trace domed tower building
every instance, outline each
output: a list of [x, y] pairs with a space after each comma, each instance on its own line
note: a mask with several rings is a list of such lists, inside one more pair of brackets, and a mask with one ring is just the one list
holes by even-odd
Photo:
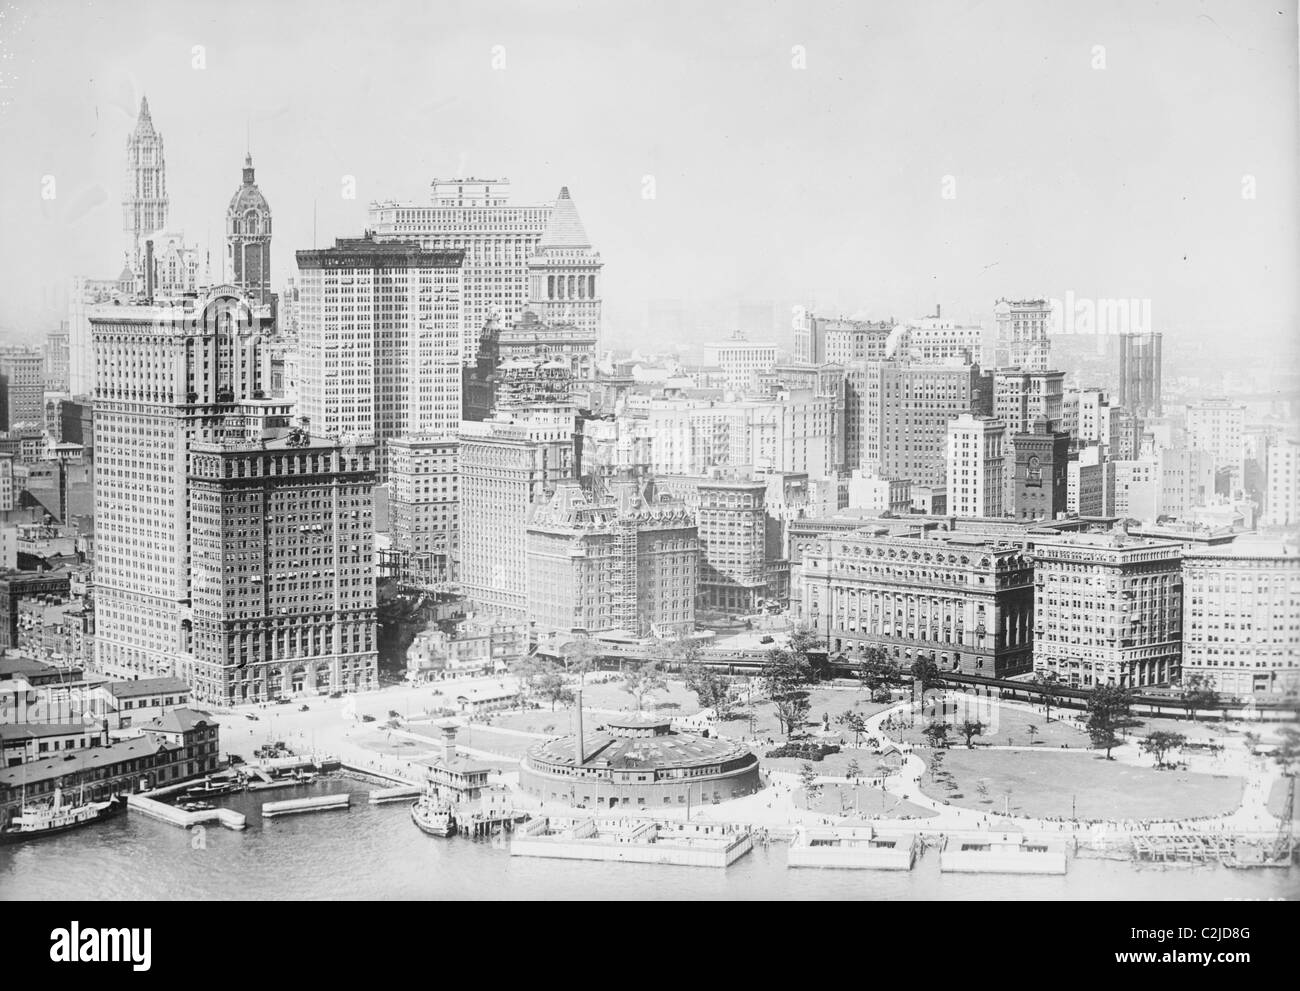
[[248, 154], [245, 161], [242, 184], [235, 192], [228, 207], [226, 225], [228, 273], [231, 283], [244, 289], [255, 302], [264, 304], [270, 302], [270, 257], [272, 226], [271, 212], [265, 198], [256, 184], [252, 156]]

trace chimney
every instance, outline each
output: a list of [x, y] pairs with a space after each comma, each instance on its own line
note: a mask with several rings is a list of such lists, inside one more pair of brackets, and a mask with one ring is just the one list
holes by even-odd
[[446, 725], [442, 726], [443, 742], [442, 764], [449, 767], [454, 762], [456, 755], [455, 740], [457, 729], [455, 725]]
[[575, 692], [576, 723], [575, 754], [576, 766], [582, 766], [585, 760], [582, 706], [582, 689], [578, 688]]
[[145, 294], [147, 302], [152, 302], [154, 294], [154, 260], [153, 251], [154, 245], [152, 240], [146, 240], [145, 268], [146, 290]]

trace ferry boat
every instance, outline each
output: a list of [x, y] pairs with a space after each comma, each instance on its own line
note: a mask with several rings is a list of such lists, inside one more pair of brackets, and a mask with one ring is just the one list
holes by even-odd
[[106, 801], [63, 804], [61, 790], [56, 787], [52, 804], [36, 807], [23, 805], [21, 815], [15, 817], [11, 824], [0, 831], [0, 845], [20, 842], [59, 834], [116, 816], [126, 810], [127, 804], [122, 796], [114, 796]]
[[426, 794], [411, 805], [411, 817], [416, 826], [425, 834], [441, 837], [451, 837], [457, 833], [457, 823], [450, 805]]

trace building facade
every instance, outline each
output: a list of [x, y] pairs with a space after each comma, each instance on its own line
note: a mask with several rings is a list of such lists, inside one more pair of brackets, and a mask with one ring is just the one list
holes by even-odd
[[1183, 684], [1196, 675], [1225, 696], [1275, 698], [1300, 692], [1300, 592], [1300, 547], [1276, 541], [1240, 538], [1229, 545], [1192, 549], [1183, 559], [1185, 626], [1182, 665]]
[[271, 252], [272, 220], [270, 208], [255, 181], [255, 173], [251, 153], [246, 156], [242, 176], [242, 184], [232, 196], [226, 212], [226, 255], [229, 279], [259, 304], [269, 303], [271, 296]]
[[825, 535], [806, 545], [802, 557], [802, 615], [813, 631], [826, 638], [831, 650], [854, 652], [879, 647], [906, 669], [916, 659], [932, 659], [941, 669], [995, 678], [1030, 672], [1033, 666], [1034, 574], [1032, 561], [1020, 546], [956, 534], [934, 536], [915, 531], [893, 534], [883, 528], [864, 528], [853, 532]]
[[415, 584], [430, 588], [455, 581], [458, 573], [459, 543], [459, 443], [457, 437], [416, 436], [395, 438], [389, 442], [389, 500], [391, 549], [397, 559], [400, 577]]
[[1046, 371], [1050, 368], [1049, 359], [1050, 340], [1049, 335], [1054, 325], [1052, 306], [1047, 299], [1025, 300], [998, 299], [993, 307], [997, 330], [998, 367], [1016, 367], [1032, 372]]
[[1142, 417], [1163, 415], [1162, 394], [1162, 334], [1154, 332], [1120, 334], [1118, 341], [1119, 383], [1117, 403]]
[[1014, 464], [1011, 473], [1011, 497], [1009, 509], [1018, 520], [1051, 520], [1068, 511], [1069, 435], [1062, 431], [1049, 429], [1049, 420], [1040, 417], [1032, 422], [1028, 430], [1012, 435], [1011, 445]]
[[1036, 542], [1034, 550], [1035, 600], [1034, 671], [1056, 674], [1065, 685], [1084, 688], [1110, 684], [1134, 689], [1169, 684], [1177, 679], [1183, 651], [1181, 547], [1176, 543], [1102, 534], [1072, 534]]
[[698, 507], [696, 513], [699, 543], [702, 555], [699, 582], [700, 608], [727, 613], [750, 613], [757, 610], [766, 594], [768, 582], [766, 554], [766, 482], [741, 479], [715, 479], [701, 482], [698, 486]]
[[594, 250], [567, 187], [562, 187], [534, 254], [528, 261], [529, 307], [543, 323], [570, 325], [594, 342], [599, 341], [601, 329], [602, 264], [599, 253]]
[[153, 127], [147, 97], [142, 97], [135, 129], [128, 139], [123, 203], [124, 229], [129, 238], [129, 261], [132, 271], [142, 271], [144, 239], [155, 232], [166, 229], [169, 204], [166, 185], [166, 168], [163, 136]]

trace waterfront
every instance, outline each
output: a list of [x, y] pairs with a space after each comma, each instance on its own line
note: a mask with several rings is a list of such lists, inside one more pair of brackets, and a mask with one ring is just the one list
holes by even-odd
[[626, 864], [615, 865], [514, 857], [487, 842], [433, 839], [419, 834], [411, 823], [406, 802], [372, 807], [364, 799], [373, 785], [335, 777], [293, 791], [293, 798], [349, 790], [354, 796], [351, 810], [262, 821], [256, 813], [265, 796], [243, 793], [217, 803], [248, 815], [248, 827], [243, 833], [208, 827], [198, 849], [192, 833], [131, 812], [109, 823], [58, 838], [0, 849], [0, 899], [145, 900], [452, 899], [505, 898], [526, 900], [611, 899], [818, 899], [963, 900], [972, 899], [1195, 900], [1300, 898], [1300, 869], [1138, 868], [1126, 862], [1072, 858], [1065, 877], [939, 874], [937, 850], [927, 851], [912, 872], [786, 868], [786, 845], [760, 846], [727, 870]]

